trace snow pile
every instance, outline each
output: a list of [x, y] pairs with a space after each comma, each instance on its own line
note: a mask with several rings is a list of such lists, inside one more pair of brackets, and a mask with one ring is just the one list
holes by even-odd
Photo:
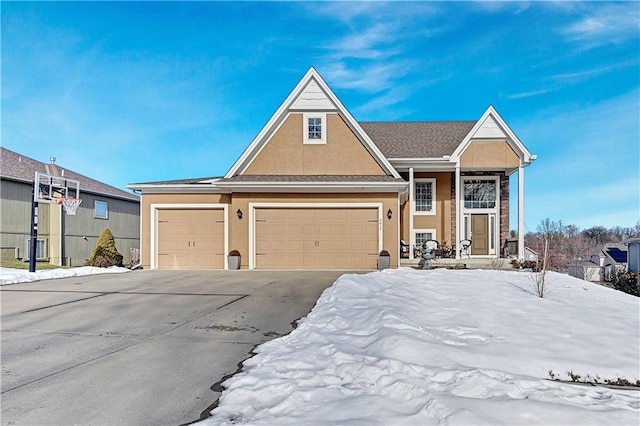
[[556, 273], [547, 273], [552, 291], [544, 300], [533, 295], [530, 273], [498, 271], [466, 271], [398, 269], [359, 275], [344, 275], [322, 294], [314, 309], [291, 334], [259, 346], [254, 357], [244, 362], [243, 371], [223, 383], [227, 388], [206, 424], [332, 424], [336, 425], [405, 424], [638, 424], [640, 413], [640, 392], [549, 381], [549, 370], [567, 379], [567, 372], [610, 379], [625, 378], [633, 382], [640, 377], [638, 351], [640, 347], [639, 298]]
[[121, 273], [130, 271], [126, 268], [113, 266], [108, 268], [103, 268], [87, 266], [67, 269], [54, 269], [37, 271], [32, 273], [26, 270], [0, 267], [0, 285], [12, 284], [37, 281], [42, 280], [62, 278], [110, 273]]

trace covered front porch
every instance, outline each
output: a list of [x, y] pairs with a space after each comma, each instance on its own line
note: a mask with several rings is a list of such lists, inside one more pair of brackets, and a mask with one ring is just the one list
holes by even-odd
[[[442, 258], [493, 259], [513, 256], [522, 257], [524, 250], [524, 168], [520, 167], [510, 170], [479, 171], [455, 167], [452, 171], [426, 172], [411, 166], [405, 174], [409, 184], [408, 200], [403, 209], [402, 218], [404, 222], [401, 237], [405, 245], [405, 258], [409, 259], [420, 258], [424, 242], [436, 240]], [[507, 246], [511, 229], [509, 221], [510, 209], [510, 175], [515, 173], [517, 178], [517, 246]]]

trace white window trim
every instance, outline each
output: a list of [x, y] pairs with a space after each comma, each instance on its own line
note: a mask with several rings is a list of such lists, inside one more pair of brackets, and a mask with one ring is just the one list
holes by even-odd
[[436, 229], [414, 229], [412, 230], [411, 239], [411, 246], [415, 248], [416, 246], [417, 248], [417, 233], [429, 233], [433, 234], [431, 239], [439, 241], [437, 238]]
[[[462, 176], [461, 179], [462, 183], [461, 187], [460, 202], [464, 213], [474, 213], [478, 214], [483, 213], [498, 213], [501, 199], [500, 198], [500, 176]], [[465, 201], [465, 182], [468, 180], [491, 180], [495, 181], [496, 191], [495, 195], [496, 199], [496, 203], [495, 207], [491, 208], [478, 208], [466, 207]]]
[[[436, 178], [414, 178], [413, 183], [411, 186], [411, 211], [413, 215], [436, 215], [437, 196], [436, 189]], [[432, 198], [433, 196], [432, 205], [432, 209], [429, 211], [416, 211], [416, 199], [415, 188], [417, 183], [432, 183]]]
[[[37, 243], [38, 242], [42, 241], [44, 245], [44, 256], [42, 257], [37, 257], [37, 247], [36, 250], [36, 261], [41, 260], [40, 261], [49, 259], [48, 258], [48, 242], [46, 238], [36, 238]], [[30, 244], [31, 238], [30, 236], [25, 239], [25, 254], [23, 257], [24, 260], [30, 260], [31, 251], [30, 248]]]
[[[109, 211], [108, 202], [100, 200], [94, 200], [94, 218], [99, 219], [108, 220], [109, 218]], [[106, 217], [98, 216], [97, 213], [97, 203], [101, 203], [105, 204], [106, 208]]]
[[[303, 143], [306, 144], [315, 144], [315, 145], [327, 143], [327, 126], [326, 113], [303, 113]], [[309, 139], [309, 131], [308, 120], [311, 118], [321, 118], [321, 129], [322, 127], [321, 139]]]

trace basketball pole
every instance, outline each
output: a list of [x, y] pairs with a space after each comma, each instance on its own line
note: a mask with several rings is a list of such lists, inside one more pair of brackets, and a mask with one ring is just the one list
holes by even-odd
[[34, 181], [32, 191], [32, 195], [31, 234], [31, 241], [29, 261], [29, 272], [36, 272], [36, 264], [37, 244], [38, 222], [38, 203], [35, 198], [36, 190], [36, 186], [37, 182]]

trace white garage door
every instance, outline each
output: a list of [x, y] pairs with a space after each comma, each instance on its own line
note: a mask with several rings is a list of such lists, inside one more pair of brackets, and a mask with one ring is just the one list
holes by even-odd
[[224, 269], [224, 211], [220, 209], [159, 209], [157, 216], [157, 268], [162, 269]]
[[378, 210], [374, 208], [257, 208], [255, 216], [255, 268], [376, 268], [378, 248]]

